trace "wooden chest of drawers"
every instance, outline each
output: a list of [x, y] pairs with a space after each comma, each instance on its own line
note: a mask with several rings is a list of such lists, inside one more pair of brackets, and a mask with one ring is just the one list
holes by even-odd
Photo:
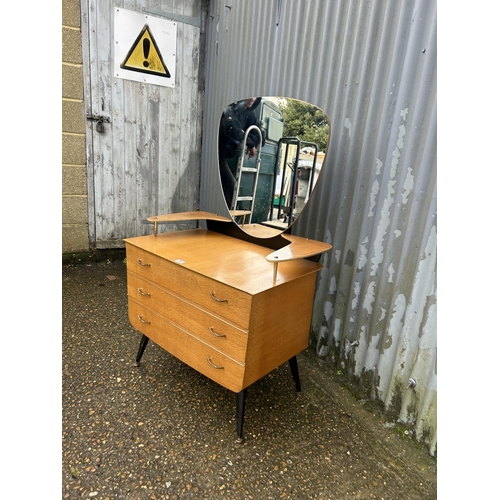
[[269, 248], [204, 229], [194, 229], [163, 234], [126, 239], [129, 309], [130, 322], [143, 336], [144, 341], [151, 340], [190, 366], [231, 391], [241, 394], [251, 384], [307, 347], [317, 272], [322, 268], [318, 263], [303, 259], [280, 262], [277, 272], [272, 262], [268, 261]]

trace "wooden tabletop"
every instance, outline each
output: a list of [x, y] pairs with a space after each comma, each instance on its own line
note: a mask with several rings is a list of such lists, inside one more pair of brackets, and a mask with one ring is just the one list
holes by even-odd
[[[266, 261], [274, 264], [273, 277], [274, 284], [278, 283], [278, 264], [316, 256], [333, 248], [330, 244], [322, 242], [288, 234], [281, 234], [284, 241], [283, 247], [269, 254], [269, 249], [261, 246], [257, 243], [250, 243], [219, 233], [207, 231], [190, 235], [188, 231], [172, 233], [167, 233], [162, 236], [181, 245], [182, 252], [189, 253], [192, 249], [185, 247], [181, 241], [185, 240], [189, 246], [200, 243], [194, 239], [204, 238], [203, 245], [207, 245], [206, 250], [208, 259], [215, 262], [223, 261], [225, 266], [233, 266], [234, 262], [238, 262], [240, 269], [246, 267], [246, 263], [235, 257], [234, 253], [236, 248], [245, 255], [255, 266], [252, 257], [258, 254], [260, 259], [263, 255]], [[234, 221], [229, 217], [202, 211], [191, 211], [147, 217], [147, 221], [154, 223], [154, 239], [159, 238], [157, 230], [158, 223], [165, 223], [178, 221], [199, 220], [210, 220], [230, 223]], [[281, 233], [278, 229], [258, 224], [247, 224], [242, 229], [252, 236], [260, 238], [273, 238]], [[160, 247], [164, 239], [156, 243], [142, 240], [149, 248], [151, 245]], [[139, 241], [136, 237], [125, 241], [134, 244], [133, 240]], [[280, 268], [280, 274], [284, 276], [286, 269]], [[248, 255], [249, 244], [254, 247]], [[207, 267], [202, 273], [211, 272]], [[198, 261], [201, 255], [197, 248]], [[193, 256], [192, 262], [196, 262], [196, 256]], [[248, 268], [246, 272], [251, 272]], [[237, 212], [233, 211], [233, 215]]]
[[320, 264], [297, 257], [292, 262], [290, 258], [282, 259], [274, 279], [273, 275], [276, 271], [275, 266], [276, 262], [267, 258], [269, 254], [269, 248], [205, 229], [192, 229], [159, 234], [155, 236], [143, 236], [126, 239], [126, 243], [133, 245], [194, 271], [251, 294], [256, 294], [269, 288], [295, 279], [306, 274], [318, 272], [322, 267]]

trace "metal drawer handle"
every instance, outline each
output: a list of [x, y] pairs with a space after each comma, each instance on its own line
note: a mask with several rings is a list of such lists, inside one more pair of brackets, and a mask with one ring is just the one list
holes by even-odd
[[214, 368], [219, 369], [224, 369], [224, 366], [218, 366], [213, 363], [210, 358], [209, 356], [207, 359], [207, 360], [210, 365]]
[[218, 302], [228, 302], [228, 300], [226, 299], [220, 299], [215, 296], [213, 292], [210, 292], [210, 295], [212, 299]]
[[151, 294], [147, 292], [145, 292], [141, 289], [143, 288], [139, 288], [137, 289], [139, 294], [143, 296], [151, 296]]
[[147, 267], [151, 265], [150, 263], [146, 263], [141, 260], [142, 259], [137, 259], [137, 261], [139, 264], [139, 265]]
[[151, 322], [151, 321], [143, 319], [140, 314], [139, 316], [138, 314], [138, 317], [139, 321], [145, 324], [150, 324]]
[[218, 338], [225, 337], [226, 337], [226, 334], [219, 334], [214, 331], [212, 327], [209, 326], [208, 328], [211, 334], [215, 336], [216, 337], [220, 337]]

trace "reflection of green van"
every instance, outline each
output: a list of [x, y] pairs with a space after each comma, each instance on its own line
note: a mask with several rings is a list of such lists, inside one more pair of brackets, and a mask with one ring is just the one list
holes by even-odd
[[[268, 98], [263, 98], [261, 102], [255, 111], [260, 127], [264, 134], [265, 140], [265, 144], [261, 149], [260, 159], [261, 161], [259, 177], [255, 199], [252, 219], [251, 223], [260, 223], [269, 219], [270, 212], [274, 203], [273, 182], [276, 159], [278, 151], [278, 141], [282, 138], [283, 132], [283, 121], [282, 114], [278, 105]], [[240, 193], [241, 196], [252, 196], [253, 174], [243, 172], [241, 180]], [[235, 156], [228, 160], [228, 165], [235, 176], [237, 164], [242, 152], [240, 145]], [[245, 167], [255, 167], [255, 159], [249, 159], [245, 155], [243, 165]], [[250, 202], [239, 202], [238, 209], [248, 209], [250, 206]]]

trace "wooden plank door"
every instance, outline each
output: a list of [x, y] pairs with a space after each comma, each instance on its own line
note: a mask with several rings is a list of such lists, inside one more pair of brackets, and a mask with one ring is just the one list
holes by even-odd
[[[165, 213], [198, 209], [201, 147], [202, 99], [200, 48], [202, 11], [202, 0], [142, 0], [132, 1], [82, 0], [82, 44], [85, 84], [85, 111], [88, 117], [86, 130], [89, 233], [91, 246], [95, 248], [124, 248], [123, 238], [151, 234], [153, 228], [144, 221], [148, 216]], [[134, 80], [117, 76], [115, 56], [115, 47], [122, 25], [116, 26], [117, 9], [144, 17], [146, 22], [160, 19], [175, 23], [175, 79], [170, 86]], [[97, 125], [99, 116], [103, 118], [102, 124]], [[168, 50], [160, 46], [159, 52]], [[148, 43], [148, 49], [155, 46]]]

